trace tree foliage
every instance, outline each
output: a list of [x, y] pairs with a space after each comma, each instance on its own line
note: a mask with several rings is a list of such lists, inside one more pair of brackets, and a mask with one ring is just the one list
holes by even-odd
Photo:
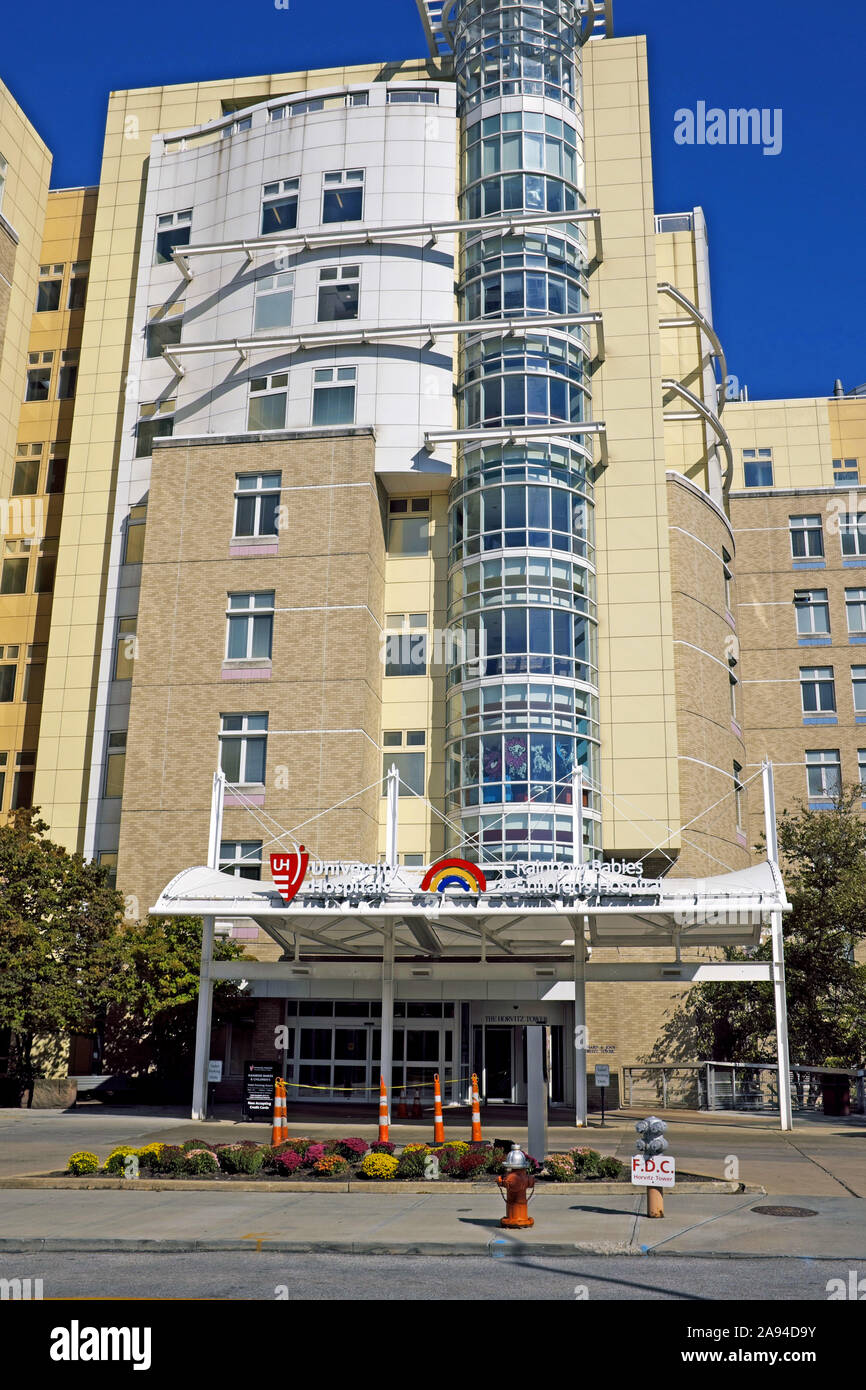
[[47, 839], [48, 825], [38, 818], [38, 809], [18, 809], [0, 829], [0, 1026], [12, 1030], [16, 1069], [24, 1075], [31, 1071], [33, 1041], [37, 1035], [89, 1031], [108, 1005], [122, 996], [125, 945], [121, 922], [122, 898], [112, 887], [105, 869]]
[[[861, 813], [863, 789], [857, 784], [840, 792], [832, 809], [816, 811], [804, 806], [782, 813], [778, 823], [780, 865], [792, 911], [783, 915], [789, 1047], [792, 1062], [816, 1066], [826, 1065], [863, 1066], [866, 1049], [866, 967], [858, 960], [866, 934], [866, 821]], [[775, 1025], [772, 984], [763, 982], [713, 983], [696, 985], [672, 1011], [648, 1060], [776, 1061]], [[772, 960], [772, 943], [767, 939], [754, 951], [726, 950], [728, 960]]]

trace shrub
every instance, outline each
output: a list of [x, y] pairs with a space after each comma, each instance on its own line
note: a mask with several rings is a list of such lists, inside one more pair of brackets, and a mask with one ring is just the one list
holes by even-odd
[[426, 1153], [430, 1151], [429, 1146], [422, 1143], [411, 1143], [404, 1146], [402, 1151], [403, 1155], [419, 1152], [422, 1153]]
[[624, 1164], [614, 1157], [605, 1157], [600, 1160], [599, 1167], [599, 1176], [608, 1179], [616, 1180], [621, 1178], [627, 1169]]
[[291, 1176], [303, 1166], [303, 1157], [295, 1151], [287, 1148], [274, 1156], [271, 1161], [271, 1168], [280, 1176]]
[[311, 1143], [307, 1148], [304, 1157], [305, 1164], [312, 1167], [320, 1160], [325, 1157], [327, 1151], [324, 1144], [320, 1143]]
[[571, 1151], [575, 1172], [578, 1177], [593, 1177], [598, 1175], [602, 1156], [597, 1151], [585, 1146], [580, 1146]]
[[458, 1177], [462, 1176], [460, 1169], [460, 1161], [463, 1156], [452, 1152], [447, 1148], [444, 1148], [438, 1152], [440, 1167], [440, 1176], [445, 1177]]
[[469, 1143], [462, 1141], [446, 1141], [441, 1147], [444, 1152], [446, 1150], [458, 1157], [460, 1157], [470, 1152], [470, 1147]]
[[398, 1161], [395, 1173], [396, 1177], [402, 1179], [423, 1179], [425, 1175], [425, 1165], [427, 1154], [427, 1150], [417, 1146], [410, 1151], [404, 1150]]
[[151, 1169], [158, 1169], [159, 1159], [165, 1145], [161, 1143], [153, 1143], [142, 1147], [137, 1150], [140, 1167]]
[[396, 1145], [390, 1141], [377, 1141], [370, 1144], [369, 1148], [371, 1153], [376, 1154], [393, 1155]]
[[163, 1145], [155, 1166], [157, 1171], [163, 1173], [178, 1173], [183, 1171], [187, 1153], [180, 1147], [171, 1145]]
[[563, 1182], [574, 1181], [576, 1177], [574, 1162], [571, 1152], [551, 1154], [546, 1161], [546, 1171], [549, 1178], [556, 1182]]
[[321, 1177], [334, 1178], [344, 1176], [350, 1172], [350, 1166], [346, 1159], [337, 1154], [327, 1154], [314, 1163], [314, 1172]]
[[216, 1155], [208, 1148], [186, 1150], [184, 1165], [184, 1171], [192, 1175], [208, 1175], [219, 1171], [220, 1166]]
[[486, 1172], [492, 1174], [499, 1174], [502, 1170], [502, 1164], [507, 1152], [504, 1148], [492, 1147], [485, 1152], [484, 1157], [485, 1161], [484, 1166]]
[[304, 1157], [310, 1147], [315, 1141], [308, 1137], [300, 1137], [296, 1138], [290, 1138], [281, 1145], [275, 1147], [275, 1152], [280, 1149], [288, 1147], [299, 1154]]
[[356, 1137], [349, 1137], [337, 1141], [336, 1153], [351, 1162], [358, 1162], [367, 1152], [369, 1147], [366, 1140]]
[[370, 1153], [362, 1160], [359, 1170], [360, 1175], [366, 1178], [382, 1180], [393, 1179], [396, 1175], [399, 1164], [397, 1158], [390, 1154], [380, 1153]]
[[484, 1154], [470, 1152], [460, 1156], [458, 1160], [458, 1168], [459, 1176], [465, 1178], [472, 1178], [485, 1171], [486, 1160]]
[[239, 1174], [254, 1175], [259, 1171], [265, 1158], [267, 1150], [259, 1146], [244, 1143], [220, 1149], [218, 1157], [221, 1166], [230, 1174]]
[[215, 1152], [215, 1146], [201, 1139], [187, 1139], [181, 1146], [185, 1152], [189, 1152], [193, 1150], [206, 1150], [211, 1152]]
[[103, 1166], [103, 1172], [120, 1175], [125, 1175], [125, 1157], [133, 1155], [137, 1156], [138, 1152], [136, 1148], [128, 1146], [119, 1146], [110, 1153]]
[[97, 1172], [100, 1166], [98, 1156], [88, 1151], [77, 1151], [71, 1155], [68, 1161], [67, 1172], [76, 1175], [87, 1175]]

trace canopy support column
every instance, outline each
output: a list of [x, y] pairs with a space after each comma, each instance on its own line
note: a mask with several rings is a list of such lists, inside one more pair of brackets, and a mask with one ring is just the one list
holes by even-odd
[[392, 1100], [391, 1092], [392, 1080], [394, 993], [394, 938], [393, 931], [389, 931], [383, 938], [381, 1038], [381, 1053], [380, 1058], [381, 1074], [384, 1079], [388, 1097], [388, 1124], [391, 1120]]
[[[212, 1018], [213, 986], [212, 969], [215, 918], [211, 915], [204, 915], [203, 922], [199, 988], [197, 1006], [193, 1090], [191, 1118], [195, 1120], [205, 1120], [207, 1116], [208, 1072]], [[213, 776], [208, 846], [208, 866], [219, 870], [224, 798], [226, 779], [221, 769], [217, 769]]]
[[574, 1012], [575, 1099], [575, 1123], [577, 1127], [585, 1127], [588, 1121], [587, 1072], [586, 973], [585, 917], [579, 916], [572, 919], [574, 926], [574, 991], [575, 995]]
[[[793, 1127], [785, 972], [782, 915], [779, 910], [770, 913], [773, 960], [773, 977], [777, 1046], [779, 1108], [780, 1125], [781, 1131], [791, 1131]], [[765, 760], [762, 765], [766, 841], [768, 859], [778, 868], [778, 853], [773, 770], [771, 762]]]

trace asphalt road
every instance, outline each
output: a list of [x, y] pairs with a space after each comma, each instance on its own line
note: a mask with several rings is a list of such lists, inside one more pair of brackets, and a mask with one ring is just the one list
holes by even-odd
[[365, 1301], [645, 1301], [776, 1301], [827, 1300], [827, 1282], [835, 1277], [849, 1282], [850, 1263], [801, 1259], [720, 1259], [664, 1257], [478, 1258], [470, 1256], [453, 1258], [252, 1254], [154, 1255], [73, 1254], [0, 1256], [0, 1278], [42, 1278], [44, 1299], [103, 1299], [146, 1298], [167, 1299]]

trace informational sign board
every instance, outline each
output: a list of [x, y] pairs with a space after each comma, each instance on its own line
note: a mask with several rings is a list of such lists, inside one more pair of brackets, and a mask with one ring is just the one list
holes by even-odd
[[636, 1155], [632, 1157], [631, 1172], [631, 1183], [636, 1185], [664, 1188], [673, 1188], [675, 1184], [675, 1160], [671, 1155], [661, 1154], [656, 1156]]
[[263, 1122], [271, 1122], [273, 1114], [274, 1096], [274, 1081], [279, 1072], [278, 1064], [274, 1061], [246, 1061], [244, 1071], [243, 1117], [248, 1120], [257, 1120]]
[[208, 1083], [219, 1083], [222, 1079], [222, 1074], [223, 1062], [220, 1060], [208, 1060], [208, 1073], [207, 1077]]
[[594, 1068], [594, 1078], [596, 1087], [607, 1087], [610, 1083], [610, 1067], [606, 1064], [596, 1064]]

